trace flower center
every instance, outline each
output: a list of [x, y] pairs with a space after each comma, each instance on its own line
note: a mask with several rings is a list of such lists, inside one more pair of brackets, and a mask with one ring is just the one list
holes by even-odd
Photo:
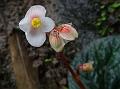
[[40, 18], [36, 17], [34, 18], [33, 18], [31, 23], [33, 28], [39, 28], [41, 25], [42, 24]]

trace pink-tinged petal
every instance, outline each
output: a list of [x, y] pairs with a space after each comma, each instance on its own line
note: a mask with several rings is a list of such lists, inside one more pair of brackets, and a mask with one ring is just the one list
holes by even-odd
[[26, 17], [27, 17], [30, 18], [28, 17], [32, 18], [37, 16], [44, 17], [45, 17], [46, 11], [46, 10], [43, 6], [39, 5], [35, 5], [31, 7], [30, 8], [27, 12], [25, 16]]
[[31, 26], [29, 23], [28, 18], [23, 18], [19, 23], [19, 27], [22, 31], [27, 32], [30, 30]]
[[73, 40], [78, 37], [78, 33], [75, 28], [74, 29], [71, 25], [67, 24], [63, 24], [58, 27], [60, 30], [59, 34], [60, 36], [61, 37], [66, 40]]
[[46, 17], [42, 19], [42, 27], [39, 29], [43, 32], [50, 32], [55, 26], [55, 22], [50, 18], [48, 17]]
[[65, 44], [63, 40], [63, 39], [58, 36], [53, 35], [55, 34], [50, 33], [49, 40], [51, 47], [57, 52], [59, 52], [63, 50]]
[[35, 32], [27, 32], [25, 33], [27, 41], [33, 46], [36, 47], [38, 47], [42, 46], [46, 39], [46, 34], [42, 32], [37, 31]]

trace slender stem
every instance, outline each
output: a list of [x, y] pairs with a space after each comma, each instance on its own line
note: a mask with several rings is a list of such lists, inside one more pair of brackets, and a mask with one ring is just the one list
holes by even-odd
[[69, 64], [69, 62], [67, 58], [62, 52], [58, 52], [56, 56], [57, 56], [57, 58], [63, 62], [65, 66], [68, 70], [69, 71], [70, 71], [75, 81], [78, 85], [80, 88], [81, 89], [86, 89], [82, 82], [81, 81], [79, 75], [73, 70]]

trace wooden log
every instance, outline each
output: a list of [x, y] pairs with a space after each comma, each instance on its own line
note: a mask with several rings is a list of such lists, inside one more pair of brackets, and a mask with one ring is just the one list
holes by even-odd
[[29, 58], [26, 51], [24, 46], [23, 46], [19, 33], [18, 35], [16, 31], [15, 33], [10, 36], [8, 40], [10, 50], [12, 62], [13, 71], [14, 71], [16, 77], [16, 81], [17, 87], [19, 89], [39, 89], [40, 85], [39, 87], [39, 83], [37, 69], [33, 68], [32, 66], [32, 62]]

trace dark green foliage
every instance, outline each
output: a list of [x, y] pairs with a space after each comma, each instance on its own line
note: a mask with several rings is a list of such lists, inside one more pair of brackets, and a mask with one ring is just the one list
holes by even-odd
[[[80, 77], [86, 87], [86, 89], [120, 89], [120, 36], [110, 36], [112, 37], [107, 37], [93, 42], [86, 48], [82, 52], [78, 52], [75, 57], [72, 63], [72, 66], [75, 70], [77, 66], [77, 65], [83, 63], [91, 61], [94, 61], [94, 71], [90, 73], [82, 73], [81, 72]], [[70, 74], [68, 75], [69, 89], [79, 89], [78, 87], [72, 78]]]
[[118, 15], [120, 8], [120, 2], [116, 2], [118, 1], [114, 2], [109, 2], [105, 4], [101, 4], [100, 9], [99, 16], [97, 20], [96, 19], [95, 24], [97, 28], [99, 31], [98, 31], [101, 36], [105, 36], [110, 34], [114, 32], [116, 29], [112, 26], [117, 23], [118, 23], [119, 19], [119, 13]]

